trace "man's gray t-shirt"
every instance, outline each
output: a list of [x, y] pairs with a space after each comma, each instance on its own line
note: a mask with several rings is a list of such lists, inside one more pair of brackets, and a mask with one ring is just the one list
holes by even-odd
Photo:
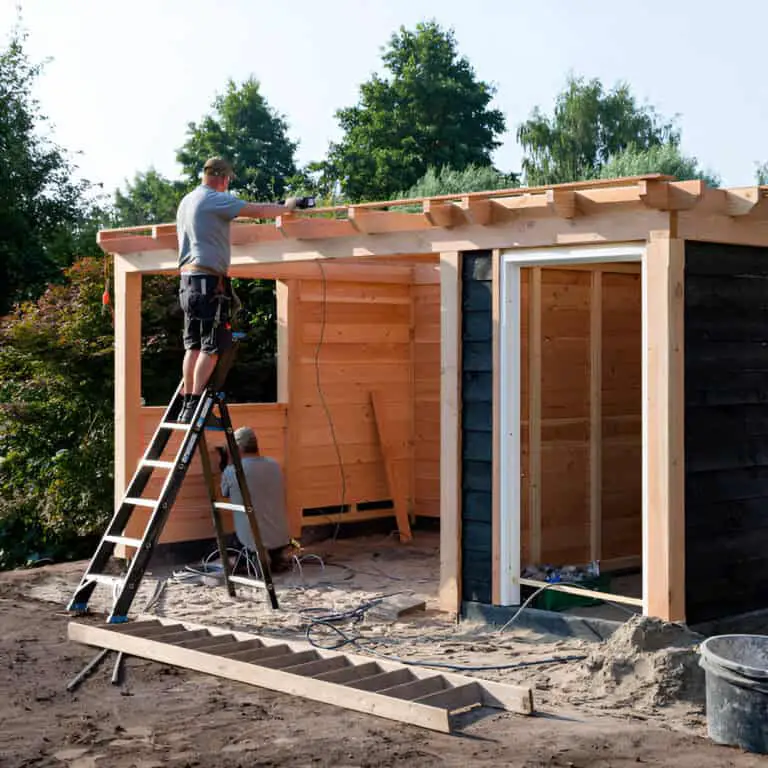
[[[282, 472], [279, 464], [271, 458], [255, 456], [243, 456], [242, 461], [243, 469], [263, 544], [266, 549], [276, 549], [286, 545], [290, 542], [287, 520]], [[242, 504], [243, 502], [233, 465], [228, 465], [222, 474], [221, 483], [222, 494], [230, 499], [232, 504]], [[254, 552], [256, 546], [245, 513], [233, 512], [235, 532], [242, 545]]]
[[228, 193], [217, 191], [202, 183], [183, 198], [178, 208], [176, 221], [179, 250], [179, 267], [187, 265], [197, 265], [222, 274], [227, 274], [230, 264], [230, 221], [237, 217], [242, 209], [247, 203]]

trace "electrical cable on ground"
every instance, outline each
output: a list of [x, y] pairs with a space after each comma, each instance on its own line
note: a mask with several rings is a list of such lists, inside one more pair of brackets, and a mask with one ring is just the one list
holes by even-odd
[[[411, 666], [431, 667], [459, 671], [477, 671], [508, 670], [540, 665], [572, 662], [587, 659], [587, 654], [574, 654], [562, 656], [552, 656], [540, 659], [488, 665], [471, 665], [423, 660], [412, 660], [381, 652], [370, 646], [374, 641], [366, 640], [360, 634], [352, 635], [336, 625], [342, 622], [352, 622], [352, 626], [358, 624], [364, 617], [366, 612], [384, 599], [384, 595], [361, 604], [355, 608], [340, 612], [326, 612], [315, 618], [311, 618], [305, 632], [305, 638], [313, 647], [324, 650], [337, 650], [348, 644], [363, 652], [371, 654], [383, 659]], [[334, 644], [324, 645], [314, 638], [312, 634], [331, 629], [339, 638]], [[301, 609], [299, 613], [303, 615], [322, 612], [322, 608]]]

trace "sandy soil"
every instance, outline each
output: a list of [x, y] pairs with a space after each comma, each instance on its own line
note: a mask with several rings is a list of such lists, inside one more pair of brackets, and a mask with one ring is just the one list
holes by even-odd
[[[706, 738], [702, 673], [696, 662], [696, 638], [680, 628], [631, 618], [607, 643], [593, 643], [542, 636], [512, 626], [503, 633], [483, 625], [455, 624], [435, 610], [436, 557], [429, 539], [406, 550], [381, 537], [364, 543], [357, 539], [336, 542], [332, 550], [313, 549], [325, 558], [325, 571], [306, 560], [303, 572], [279, 576], [280, 611], [271, 611], [262, 594], [245, 589], [234, 599], [223, 590], [171, 577], [150, 612], [206, 624], [301, 639], [311, 617], [322, 611], [344, 611], [383, 593], [407, 591], [424, 597], [428, 609], [390, 622], [368, 613], [360, 623], [338, 624], [352, 636], [360, 636], [363, 646], [347, 649], [360, 653], [367, 646], [403, 658], [473, 665], [513, 664], [576, 654], [585, 658], [563, 664], [549, 663], [509, 670], [466, 672], [490, 679], [531, 684], [539, 716], [527, 718], [506, 713], [482, 712], [466, 717], [457, 736], [446, 736], [360, 714], [134, 659], [128, 661], [126, 683], [120, 688], [109, 684], [109, 664], [73, 694], [65, 690], [66, 683], [93, 655], [93, 650], [67, 642], [65, 605], [83, 570], [82, 562], [0, 575], [0, 768], [35, 766], [109, 767], [291, 765], [356, 766], [401, 765], [619, 766], [633, 764], [696, 766], [755, 766], [768, 764], [768, 759], [711, 744]], [[135, 603], [138, 613], [151, 598], [155, 585], [148, 579]], [[108, 608], [109, 597], [103, 591], [90, 602], [94, 612]], [[331, 644], [332, 637], [315, 634], [316, 641]]]

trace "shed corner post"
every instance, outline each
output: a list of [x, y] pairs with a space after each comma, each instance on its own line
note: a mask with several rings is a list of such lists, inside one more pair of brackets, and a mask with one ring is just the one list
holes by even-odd
[[298, 475], [300, 455], [299, 446], [300, 412], [296, 409], [298, 379], [294, 369], [298, 358], [299, 301], [300, 280], [294, 278], [283, 281], [276, 281], [277, 337], [277, 402], [286, 404], [285, 464], [284, 471], [289, 528], [290, 535], [297, 539], [301, 537], [303, 526], [302, 511], [297, 493]]
[[460, 252], [445, 252], [440, 254], [441, 359], [440, 414], [441, 445], [440, 458], [440, 568], [439, 603], [442, 610], [459, 616], [461, 600], [461, 495], [460, 438], [461, 418], [460, 413], [461, 273], [462, 258]]
[[684, 392], [684, 281], [685, 259], [684, 241], [664, 232], [651, 232], [644, 261], [643, 288], [644, 362], [644, 437], [643, 592], [643, 614], [667, 621], [685, 621], [685, 539]]
[[[114, 333], [114, 374], [115, 429], [114, 450], [114, 499], [115, 509], [120, 504], [129, 482], [136, 469], [141, 453], [141, 321], [142, 275], [130, 267], [122, 257], [114, 255], [115, 306]], [[122, 556], [118, 547], [116, 551], [116, 556]]]

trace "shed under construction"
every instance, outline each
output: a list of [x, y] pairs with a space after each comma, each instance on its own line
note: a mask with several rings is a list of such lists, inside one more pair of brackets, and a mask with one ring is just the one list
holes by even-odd
[[[280, 460], [285, 474], [291, 530], [298, 537], [305, 526], [393, 517], [405, 547], [418, 516], [439, 517], [441, 534], [440, 606], [460, 614], [468, 605], [513, 606], [521, 603], [521, 590], [539, 583], [521, 576], [529, 566], [601, 563], [603, 571], [634, 569], [639, 574], [637, 595], [610, 595], [659, 618], [696, 623], [768, 607], [762, 585], [768, 577], [768, 330], [764, 321], [768, 263], [768, 190], [760, 187], [726, 189], [654, 176], [312, 210], [285, 215], [267, 223], [232, 222], [232, 277], [276, 279], [278, 314], [278, 402], [231, 405], [233, 421], [254, 427], [264, 452]], [[142, 275], [177, 271], [175, 225], [101, 231], [98, 242], [114, 258], [116, 295], [116, 500], [120, 499], [163, 409], [141, 406], [140, 316]], [[179, 542], [212, 537], [209, 506], [198, 463], [192, 467], [160, 541]]]

